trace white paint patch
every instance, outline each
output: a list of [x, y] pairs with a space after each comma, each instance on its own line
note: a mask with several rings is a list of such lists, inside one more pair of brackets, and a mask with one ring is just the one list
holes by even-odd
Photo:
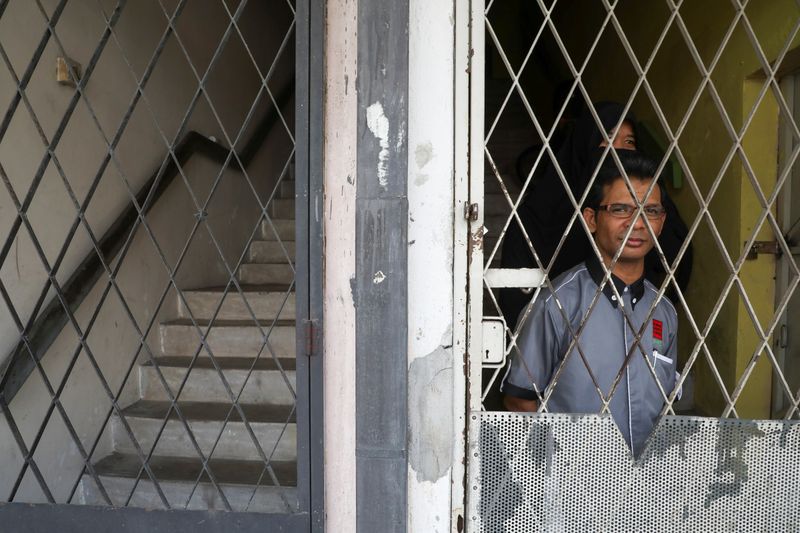
[[378, 140], [381, 148], [378, 158], [378, 163], [377, 172], [380, 185], [385, 188], [389, 185], [387, 176], [389, 153], [389, 122], [384, 112], [381, 102], [375, 102], [367, 108], [367, 124], [369, 129]]
[[381, 271], [377, 271], [374, 276], [373, 279], [373, 283], [375, 284], [379, 284], [383, 282], [386, 278], [385, 274]]

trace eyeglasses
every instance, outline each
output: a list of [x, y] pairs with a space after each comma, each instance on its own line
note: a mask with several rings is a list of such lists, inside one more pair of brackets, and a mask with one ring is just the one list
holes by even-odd
[[[600, 205], [595, 208], [597, 210], [605, 210], [614, 217], [619, 218], [629, 218], [636, 212], [637, 206], [619, 203], [611, 203], [613, 204]], [[659, 205], [645, 205], [642, 210], [648, 219], [657, 219], [661, 217], [665, 214], [665, 210], [663, 206]]]

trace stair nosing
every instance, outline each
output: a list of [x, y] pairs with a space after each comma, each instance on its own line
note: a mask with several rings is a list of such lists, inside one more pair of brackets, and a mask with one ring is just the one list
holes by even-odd
[[[239, 328], [244, 327], [268, 330], [273, 327], [296, 327], [296, 319], [281, 319], [277, 320], [269, 319], [259, 320], [260, 325], [255, 323], [252, 319], [239, 320], [221, 319], [215, 319], [213, 322], [213, 328]], [[194, 324], [190, 318], [176, 318], [161, 322], [160, 326], [193, 326]], [[210, 325], [211, 321], [207, 319], [195, 319], [195, 323], [202, 328]]]
[[[296, 413], [294, 413], [294, 406], [290, 404], [275, 404], [262, 402], [257, 404], [249, 403], [239, 403], [240, 407], [245, 411], [245, 416], [249, 424], [278, 424], [283, 425], [296, 423]], [[227, 413], [223, 414], [222, 412], [230, 409], [233, 404], [218, 402], [179, 401], [177, 404], [186, 420], [192, 422], [223, 422]], [[150, 400], [140, 399], [122, 409], [122, 413], [126, 419], [157, 420], [163, 420], [172, 403], [168, 400]], [[238, 411], [234, 409], [227, 420], [227, 424], [237, 424], [242, 423], [238, 416]], [[253, 408], [271, 408], [276, 412], [253, 415]], [[175, 421], [179, 420], [174, 410], [169, 410], [169, 419]], [[197, 415], [195, 409], [200, 410], [207, 416], [202, 417]], [[212, 405], [221, 412], [216, 414], [211, 410]]]
[[[289, 290], [293, 285], [288, 284], [251, 285], [240, 285], [242, 290], [241, 294], [249, 295], [258, 294], [295, 294], [295, 289]], [[210, 287], [203, 287], [192, 289], [185, 289], [181, 291], [182, 293], [201, 294], [220, 294], [225, 291], [225, 286], [214, 286]], [[233, 286], [226, 296], [236, 295], [240, 294], [239, 290]]]
[[[140, 473], [141, 463], [136, 455], [128, 453], [113, 452], [97, 460], [93, 466], [98, 476], [111, 478], [130, 479], [136, 478]], [[283, 488], [292, 489], [296, 488], [296, 461], [269, 461], [270, 466], [274, 469], [285, 473], [295, 473], [295, 479], [286, 479], [287, 484], [273, 485], [270, 476], [263, 476], [260, 486], [271, 488]], [[212, 472], [222, 464], [241, 466], [245, 470], [252, 469], [257, 472], [266, 465], [262, 460], [255, 460], [216, 458], [211, 457], [208, 461]], [[202, 464], [201, 458], [187, 457], [161, 456], [157, 455], [150, 458], [148, 464], [157, 472], [160, 467], [159, 463], [174, 463], [178, 462], [191, 463], [192, 467], [196, 468]], [[156, 474], [159, 483], [167, 482], [180, 483], [193, 483], [196, 479], [196, 475], [187, 478], [175, 477], [160, 477]], [[132, 466], [112, 471], [108, 464], [120, 460], [128, 461]], [[224, 476], [218, 482], [222, 485], [255, 486], [255, 483], [240, 482], [227, 480]], [[211, 483], [206, 478], [199, 483]], [[145, 482], [149, 480], [145, 474]], [[282, 476], [278, 476], [279, 482]]]
[[[244, 371], [249, 370], [255, 358], [249, 357], [217, 357], [217, 363], [223, 370], [238, 371]], [[188, 368], [188, 364], [194, 358], [191, 356], [176, 354], [166, 354], [155, 357], [159, 368]], [[283, 367], [284, 366], [283, 370], [287, 372], [296, 372], [296, 359], [293, 357], [276, 357]], [[193, 370], [216, 370], [208, 357], [201, 356], [197, 359], [203, 363], [199, 367], [196, 360]], [[254, 372], [279, 371], [278, 367], [270, 368], [259, 368], [257, 365], [253, 370]], [[266, 362], [276, 364], [271, 356], [265, 356], [258, 359], [259, 362]], [[154, 367], [153, 361], [149, 359], [140, 364], [143, 367]], [[178, 364], [183, 362], [187, 364]], [[209, 367], [207, 363], [212, 364]]]

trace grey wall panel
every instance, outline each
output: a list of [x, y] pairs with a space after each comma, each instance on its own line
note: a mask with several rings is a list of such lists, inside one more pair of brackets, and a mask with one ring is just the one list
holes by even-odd
[[360, 532], [385, 531], [401, 532], [406, 530], [407, 474], [407, 235], [408, 205], [407, 201], [408, 27], [409, 6], [407, 0], [377, 0], [358, 2], [358, 123], [356, 221], [356, 275], [353, 286], [356, 309], [356, 392], [357, 414], [356, 433], [357, 527]]

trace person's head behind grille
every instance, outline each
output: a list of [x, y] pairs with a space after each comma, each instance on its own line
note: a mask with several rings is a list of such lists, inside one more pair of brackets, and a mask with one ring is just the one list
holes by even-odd
[[[650, 158], [640, 152], [621, 149], [616, 149], [615, 151], [626, 174], [631, 180], [636, 179], [644, 180], [657, 179], [655, 175], [658, 169], [657, 163]], [[584, 207], [597, 208], [602, 202], [604, 195], [604, 188], [622, 177], [620, 170], [609, 150], [604, 160], [595, 180], [592, 185], [587, 196]], [[605, 150], [605, 148], [598, 149], [589, 168], [589, 172], [594, 172]], [[662, 198], [667, 194], [659, 180], [658, 185], [661, 190]]]

